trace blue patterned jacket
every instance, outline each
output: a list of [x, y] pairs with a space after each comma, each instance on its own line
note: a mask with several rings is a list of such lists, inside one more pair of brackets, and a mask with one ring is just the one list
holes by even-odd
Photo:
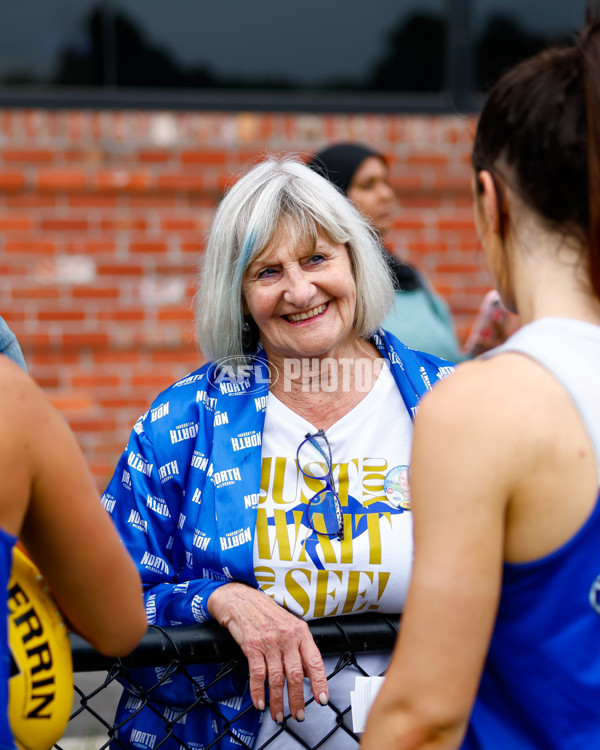
[[[245, 376], [236, 382], [226, 377], [216, 364], [211, 362], [165, 389], [133, 427], [129, 442], [102, 499], [142, 576], [148, 622], [162, 626], [202, 623], [210, 619], [206, 603], [214, 589], [230, 581], [240, 581], [257, 588], [253, 564], [254, 535], [261, 475], [261, 442], [270, 377], [266, 361], [257, 354]], [[222, 717], [200, 704], [173, 726], [173, 733], [193, 748], [201, 748], [223, 732], [227, 721], [250, 707], [233, 725], [218, 746], [233, 749], [236, 737], [252, 747], [261, 717], [252, 707], [247, 684], [230, 676], [212, 685], [220, 665], [194, 665], [187, 668]], [[137, 697], [125, 692], [117, 712], [117, 723], [134, 716], [119, 732], [119, 741], [141, 750], [151, 748], [164, 734], [166, 720], [175, 716], [173, 709], [188, 707], [200, 690], [178, 674], [152, 692], [152, 699], [164, 705], [163, 718], [141, 704]], [[432, 355], [410, 350], [392, 335], [382, 330], [372, 340], [386, 359], [410, 414], [414, 416], [421, 396], [454, 368], [451, 364]], [[150, 688], [163, 676], [164, 669], [137, 670], [135, 678]], [[166, 740], [165, 750], [180, 748], [176, 740]]]

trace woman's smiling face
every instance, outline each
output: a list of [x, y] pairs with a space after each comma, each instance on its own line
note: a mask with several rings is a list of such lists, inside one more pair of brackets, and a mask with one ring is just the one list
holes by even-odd
[[356, 286], [353, 275], [351, 261], [345, 244], [332, 244], [321, 236], [317, 237], [316, 243], [294, 243], [285, 232], [273, 247], [266, 248], [246, 269], [242, 282], [244, 312], [251, 315], [258, 327], [267, 358], [272, 362], [286, 358], [342, 356], [347, 347], [351, 347], [355, 340], [353, 327], [356, 307]]

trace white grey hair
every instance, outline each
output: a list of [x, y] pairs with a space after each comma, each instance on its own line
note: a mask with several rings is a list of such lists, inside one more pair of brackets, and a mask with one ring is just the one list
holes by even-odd
[[354, 332], [357, 337], [367, 338], [382, 324], [392, 305], [394, 292], [392, 278], [379, 237], [346, 197], [330, 182], [303, 164], [298, 157], [288, 155], [284, 157], [269, 157], [252, 168], [229, 189], [216, 210], [201, 263], [196, 301], [196, 335], [203, 354], [212, 361], [246, 356], [242, 339], [244, 318], [241, 286], [245, 270], [263, 250], [277, 242], [285, 231], [295, 242], [315, 241], [318, 234], [334, 244], [345, 244], [349, 254], [357, 290]]

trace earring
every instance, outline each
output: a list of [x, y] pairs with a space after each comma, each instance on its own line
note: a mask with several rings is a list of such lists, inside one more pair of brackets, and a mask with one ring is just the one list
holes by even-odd
[[246, 316], [243, 321], [242, 326], [242, 348], [245, 353], [251, 352], [252, 347], [252, 331], [249, 320], [249, 316]]

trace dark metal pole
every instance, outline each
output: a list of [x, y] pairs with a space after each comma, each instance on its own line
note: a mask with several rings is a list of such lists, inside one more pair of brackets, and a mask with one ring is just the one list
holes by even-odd
[[[166, 666], [176, 657], [186, 664], [228, 661], [232, 659], [245, 661], [242, 651], [227, 630], [213, 621], [200, 625], [168, 627], [162, 628], [151, 626], [139, 645], [130, 655], [119, 661], [128, 667]], [[383, 615], [374, 613], [322, 618], [307, 623], [321, 653], [334, 653], [338, 654], [393, 649], [401, 615]], [[117, 660], [103, 655], [94, 650], [89, 643], [76, 634], [70, 634], [74, 672], [83, 672], [109, 669]]]
[[473, 0], [447, 0], [447, 45], [446, 84], [456, 111], [466, 112], [475, 110], [473, 92], [473, 49], [472, 26]]
[[103, 47], [102, 51], [103, 69], [103, 86], [106, 88], [114, 88], [117, 84], [117, 58], [116, 39], [115, 16], [113, 4], [113, 0], [104, 0], [102, 4], [102, 37]]

